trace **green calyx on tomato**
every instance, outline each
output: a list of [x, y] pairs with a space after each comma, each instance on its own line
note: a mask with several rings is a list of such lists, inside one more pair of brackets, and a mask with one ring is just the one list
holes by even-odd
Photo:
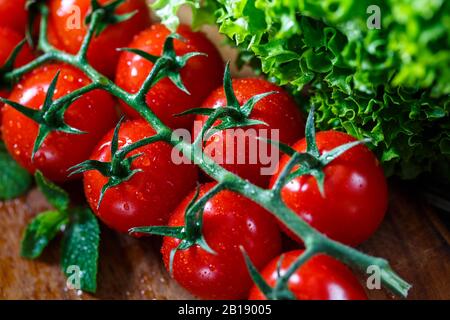
[[[281, 189], [290, 181], [301, 176], [310, 175], [314, 177], [316, 181], [322, 197], [325, 197], [324, 185], [325, 175], [323, 169], [334, 160], [350, 149], [355, 147], [361, 144], [370, 142], [370, 139], [365, 139], [344, 144], [337, 147], [329, 151], [323, 152], [321, 155], [316, 143], [316, 135], [314, 123], [314, 108], [312, 107], [309, 113], [305, 130], [305, 135], [307, 147], [306, 152], [298, 152], [289, 146], [278, 142], [270, 141], [278, 146], [282, 152], [290, 156], [291, 158], [280, 174], [272, 189], [277, 192], [281, 192]], [[299, 167], [294, 168], [299, 165]]]
[[29, 45], [33, 48], [34, 46], [33, 32], [35, 24], [35, 20], [37, 16], [38, 18], [39, 12], [39, 5], [45, 1], [39, 0], [27, 0], [25, 4], [26, 11], [28, 12], [26, 29], [25, 30], [26, 39]]
[[180, 227], [160, 226], [139, 227], [130, 229], [130, 234], [135, 233], [140, 233], [163, 236], [179, 239], [181, 241], [177, 247], [171, 250], [169, 261], [169, 272], [173, 274], [173, 263], [176, 252], [180, 250], [186, 250], [196, 245], [200, 246], [205, 251], [212, 254], [216, 254], [216, 252], [209, 246], [204, 237], [202, 232], [204, 207], [211, 198], [224, 189], [223, 184], [217, 184], [199, 199], [199, 194], [200, 190], [198, 187], [193, 198], [188, 205], [185, 212], [185, 225]]
[[[13, 70], [15, 66], [16, 59], [26, 43], [26, 39], [24, 39], [18, 43], [14, 48], [6, 61], [3, 66], [0, 67], [0, 84], [5, 84], [2, 82], [7, 82], [2, 79], [2, 75]], [[11, 83], [6, 83], [6, 85], [11, 85]]]
[[175, 86], [187, 94], [190, 95], [190, 94], [183, 82], [180, 73], [181, 69], [185, 67], [188, 61], [192, 58], [198, 56], [205, 56], [206, 54], [199, 52], [191, 52], [181, 56], [177, 56], [174, 47], [174, 38], [183, 41], [183, 37], [175, 33], [173, 33], [166, 38], [161, 56], [156, 56], [135, 48], [123, 48], [118, 50], [125, 51], [133, 53], [153, 63], [154, 66], [146, 80], [136, 95], [140, 98], [145, 99], [145, 95], [151, 87], [164, 78], [168, 78]]
[[51, 132], [56, 131], [72, 134], [84, 134], [86, 133], [70, 126], [65, 122], [64, 117], [66, 111], [74, 101], [80, 97], [86, 90], [94, 88], [92, 86], [88, 86], [77, 92], [75, 91], [73, 95], [63, 103], [61, 103], [57, 100], [53, 100], [53, 98], [60, 71], [58, 71], [50, 84], [41, 110], [32, 109], [13, 101], [6, 99], [0, 97], [0, 101], [10, 106], [27, 117], [39, 124], [39, 132], [36, 138], [33, 149], [31, 159], [33, 160], [36, 153], [43, 143], [45, 139]]
[[71, 175], [79, 174], [88, 171], [95, 170], [99, 172], [104, 176], [109, 178], [107, 183], [103, 187], [101, 191], [97, 207], [99, 209], [103, 198], [105, 194], [109, 189], [129, 180], [137, 173], [141, 171], [140, 169], [133, 169], [131, 168], [133, 161], [143, 155], [140, 153], [127, 157], [128, 154], [137, 149], [149, 144], [164, 140], [162, 136], [158, 135], [146, 138], [124, 147], [119, 150], [119, 131], [124, 118], [122, 118], [115, 128], [111, 145], [111, 162], [103, 162], [96, 160], [87, 160], [69, 169]]
[[249, 300], [284, 299], [309, 300], [368, 300], [367, 295], [358, 280], [346, 266], [337, 260], [325, 254], [309, 249], [305, 250], [297, 250], [285, 252], [281, 255], [274, 259], [261, 269], [260, 277], [268, 290], [265, 293], [257, 284], [252, 288], [249, 295]]
[[121, 5], [125, 0], [119, 0], [113, 1], [103, 6], [96, 0], [91, 0], [92, 12], [85, 17], [85, 22], [88, 26], [92, 22], [94, 14], [97, 14], [99, 19], [96, 24], [94, 30], [93, 30], [96, 36], [100, 35], [106, 28], [110, 25], [116, 24], [131, 19], [136, 13], [136, 11], [131, 12], [126, 14], [119, 15], [115, 13], [117, 7]]
[[313, 252], [307, 250], [296, 259], [282, 275], [281, 268], [284, 256], [282, 255], [277, 265], [277, 280], [275, 286], [271, 287], [265, 280], [261, 274], [252, 262], [250, 258], [241, 246], [241, 251], [244, 255], [245, 261], [251, 277], [255, 284], [267, 299], [272, 300], [297, 300], [293, 292], [288, 287], [289, 280], [299, 268], [313, 256]]
[[[227, 129], [247, 127], [255, 125], [268, 125], [264, 122], [259, 120], [251, 119], [250, 115], [255, 105], [264, 98], [278, 92], [272, 91], [260, 94], [254, 96], [241, 106], [234, 92], [232, 85], [232, 80], [230, 70], [230, 63], [228, 62], [225, 69], [223, 81], [224, 90], [227, 101], [227, 105], [220, 108], [193, 108], [177, 115], [180, 116], [192, 114], [209, 116], [203, 127], [200, 136], [202, 141], [208, 138], [206, 134], [212, 127], [214, 131], [228, 130]], [[219, 124], [215, 125], [217, 120], [221, 120]]]

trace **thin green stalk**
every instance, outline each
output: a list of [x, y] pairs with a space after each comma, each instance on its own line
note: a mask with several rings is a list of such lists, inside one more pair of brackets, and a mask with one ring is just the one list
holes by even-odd
[[[95, 28], [89, 28], [87, 33], [83, 41], [79, 51], [77, 55], [77, 59], [78, 59], [80, 63], [87, 63], [87, 53], [91, 42], [95, 32]], [[94, 11], [92, 15], [92, 19], [91, 24], [95, 26], [99, 23], [99, 21], [104, 14], [104, 12], [102, 11]]]
[[285, 274], [281, 275], [282, 276], [278, 279], [275, 289], [274, 287], [275, 291], [283, 289], [287, 287], [288, 287], [288, 282], [290, 278], [296, 271], [313, 257], [317, 253], [315, 248], [314, 247], [310, 247], [305, 251], [303, 252], [295, 262], [290, 265]]
[[167, 61], [165, 60], [158, 60], [153, 67], [149, 75], [144, 82], [141, 87], [139, 91], [135, 94], [135, 98], [136, 102], [145, 103], [145, 97], [152, 86], [156, 83], [156, 79], [160, 71], [166, 67]]
[[10, 72], [4, 74], [3, 78], [5, 82], [12, 83], [16, 82], [19, 79], [25, 74], [35, 69], [52, 60], [54, 60], [54, 54], [50, 52], [39, 57], [27, 64], [21, 67], [17, 68]]
[[97, 83], [92, 83], [88, 85], [72, 92], [55, 100], [52, 106], [52, 108], [58, 109], [59, 107], [60, 106], [71, 102], [84, 94], [99, 88], [102, 87]]

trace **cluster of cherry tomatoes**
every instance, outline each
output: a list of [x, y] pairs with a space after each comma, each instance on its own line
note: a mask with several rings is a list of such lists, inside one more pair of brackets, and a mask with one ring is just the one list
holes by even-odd
[[[183, 226], [186, 208], [195, 195], [196, 184], [203, 180], [199, 190], [201, 196], [213, 187], [214, 183], [205, 181], [194, 164], [175, 165], [171, 157], [172, 146], [165, 142], [158, 142], [140, 148], [131, 154], [143, 154], [132, 163], [132, 168], [141, 170], [130, 179], [107, 191], [99, 207], [100, 193], [107, 180], [99, 171], [92, 171], [69, 177], [68, 169], [88, 159], [110, 162], [113, 130], [118, 121], [117, 105], [128, 118], [119, 130], [119, 149], [156, 133], [127, 103], [116, 101], [108, 92], [98, 89], [85, 94], [71, 105], [65, 114], [65, 123], [87, 133], [80, 136], [52, 131], [32, 159], [33, 146], [38, 133], [38, 124], [9, 106], [4, 106], [2, 112], [2, 135], [7, 148], [16, 161], [32, 173], [39, 169], [48, 178], [59, 183], [82, 178], [87, 201], [97, 216], [112, 229], [125, 233], [132, 227], [161, 225]], [[224, 299], [265, 298], [253, 285], [240, 249], [241, 245], [268, 283], [272, 286], [300, 254], [302, 243], [264, 209], [250, 200], [232, 191], [220, 191], [205, 204], [203, 216], [203, 236], [216, 255], [198, 246], [176, 252], [173, 262], [173, 277], [184, 287], [195, 295], [203, 298]], [[325, 167], [324, 197], [319, 190], [315, 179], [309, 175], [296, 178], [282, 188], [282, 198], [289, 207], [311, 225], [333, 239], [354, 246], [366, 240], [380, 224], [387, 207], [387, 190], [385, 178], [377, 159], [365, 146], [360, 145], [349, 150]], [[219, 108], [227, 104], [222, 84], [224, 62], [219, 52], [203, 33], [193, 32], [188, 26], [180, 26], [178, 30], [184, 41], [175, 39], [175, 51], [178, 56], [191, 52], [202, 52], [208, 55], [193, 57], [181, 71], [181, 78], [190, 94], [181, 91], [168, 79], [161, 80], [146, 95], [146, 103], [162, 121], [172, 128], [192, 128], [196, 116], [178, 117], [173, 115], [194, 108]], [[139, 49], [153, 55], [160, 55], [169, 32], [163, 25], [151, 23], [149, 11], [145, 0], [126, 0], [116, 9], [119, 14], [137, 12], [131, 19], [110, 26], [92, 41], [88, 54], [89, 63], [129, 93], [136, 93], [153, 67], [151, 62], [132, 52], [118, 52], [118, 48], [128, 47]], [[262, 79], [248, 78], [233, 80], [233, 88], [238, 101], [243, 104], [255, 95], [271, 91], [277, 92], [264, 98], [255, 105], [250, 118], [266, 122], [265, 128], [280, 130], [280, 140], [300, 152], [306, 151], [303, 117], [292, 98], [281, 88]], [[320, 254], [307, 262], [290, 278], [289, 287], [298, 299], [366, 299], [365, 291], [348, 268], [332, 258]], [[54, 99], [90, 84], [91, 80], [75, 67], [59, 63], [49, 63], [30, 72], [11, 88], [2, 88], [1, 95], [32, 109], [42, 108], [49, 85], [59, 70]], [[67, 20], [73, 12], [68, 4], [79, 6], [83, 22], [90, 9], [90, 0], [48, 0], [49, 20], [48, 39], [55, 48], [73, 54], [78, 51], [87, 28], [84, 24], [74, 29], [68, 27]], [[23, 39], [27, 17], [24, 0], [0, 0], [0, 66], [4, 63], [16, 45]], [[268, 188], [274, 184], [279, 173], [272, 176], [260, 175], [261, 164], [227, 164], [226, 169], [262, 187]], [[329, 131], [317, 133], [317, 146], [322, 153], [354, 140], [350, 135]], [[161, 248], [165, 265], [169, 268], [170, 252], [179, 245], [180, 239], [165, 237]], [[15, 67], [24, 65], [39, 54], [26, 45], [16, 60]], [[298, 242], [298, 250], [283, 253], [281, 230]], [[226, 135], [220, 132], [209, 138], [206, 144], [227, 144]], [[281, 160], [280, 171], [290, 159], [285, 155]], [[198, 116], [196, 120], [205, 123], [206, 117]], [[99, 0], [100, 5], [109, 0]]]

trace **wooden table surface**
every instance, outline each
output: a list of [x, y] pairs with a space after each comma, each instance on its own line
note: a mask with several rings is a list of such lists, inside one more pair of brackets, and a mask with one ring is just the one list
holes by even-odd
[[[21, 235], [25, 225], [34, 215], [49, 207], [38, 190], [32, 190], [27, 196], [8, 202], [0, 203], [0, 299], [188, 299], [193, 298], [175, 283], [169, 276], [162, 265], [159, 252], [160, 240], [155, 238], [137, 240], [125, 235], [120, 235], [102, 226], [98, 292], [94, 295], [86, 294], [66, 289], [64, 277], [59, 268], [59, 247], [55, 244], [50, 245], [41, 258], [35, 261], [26, 260], [19, 257], [19, 250]], [[434, 212], [423, 204], [415, 193], [394, 184], [391, 189], [390, 209], [379, 231], [360, 248], [365, 252], [387, 258], [400, 275], [413, 284], [409, 299], [450, 299], [450, 251], [444, 235], [439, 232], [439, 220], [434, 218]], [[392, 298], [384, 290], [368, 291], [369, 296], [374, 299]], [[362, 284], [364, 280], [361, 274]]]

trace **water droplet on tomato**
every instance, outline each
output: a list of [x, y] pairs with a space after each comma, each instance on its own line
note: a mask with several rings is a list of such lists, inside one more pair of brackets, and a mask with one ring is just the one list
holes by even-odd
[[144, 157], [142, 158], [141, 159], [141, 165], [145, 167], [151, 166], [150, 165], [151, 163], [149, 158], [148, 157]]

